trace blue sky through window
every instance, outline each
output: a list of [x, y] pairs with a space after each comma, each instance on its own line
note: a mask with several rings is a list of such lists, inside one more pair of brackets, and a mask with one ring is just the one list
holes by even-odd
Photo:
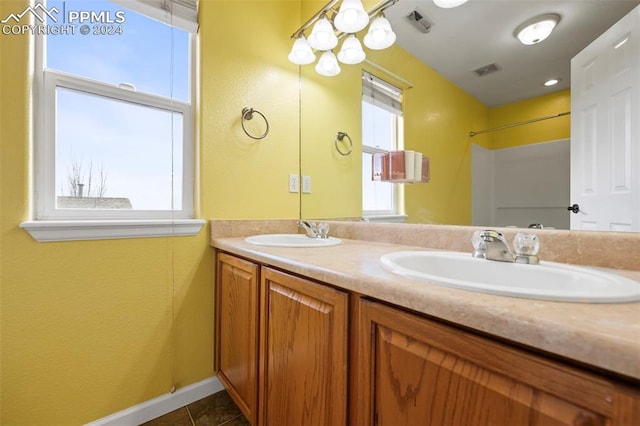
[[[98, 35], [93, 34], [93, 26], [98, 24], [88, 24], [92, 32], [84, 36], [78, 30], [73, 34], [49, 35], [47, 41], [47, 67], [101, 81], [115, 84], [126, 83], [133, 84], [138, 91], [147, 92], [188, 102], [189, 98], [188, 76], [189, 72], [189, 35], [186, 31], [171, 27], [108, 1], [96, 0], [66, 0], [48, 0], [47, 8], [55, 7], [60, 11], [108, 11], [113, 18], [118, 10], [125, 10], [125, 21], [121, 24], [122, 34]], [[175, 48], [171, 52], [172, 40]]]
[[[363, 100], [362, 105], [362, 135], [363, 145], [383, 149], [387, 151], [392, 151], [397, 149], [395, 142], [397, 140], [393, 136], [394, 128], [392, 124], [395, 119], [395, 115], [384, 109]], [[390, 214], [395, 213], [395, 198], [394, 185], [390, 183], [372, 180], [372, 153], [363, 152], [363, 210], [369, 212], [382, 211], [386, 214]]]
[[[101, 169], [106, 175], [106, 190], [103, 197], [128, 198], [135, 210], [178, 210], [182, 208], [182, 144], [183, 118], [180, 114], [67, 89], [57, 88], [56, 93], [56, 196], [71, 196], [68, 180], [73, 167], [81, 165], [87, 179], [89, 168], [93, 167], [93, 185], [96, 189], [96, 175]], [[100, 23], [89, 23], [90, 33], [48, 35], [45, 67], [116, 85], [126, 83], [134, 85], [136, 90], [182, 101], [189, 102], [189, 33], [169, 26], [107, 1], [70, 1], [48, 0], [47, 8], [55, 7], [60, 11], [84, 11], [107, 12], [114, 16], [116, 11], [125, 10], [125, 21], [120, 24], [121, 34], [102, 35], [94, 34], [92, 29]]]

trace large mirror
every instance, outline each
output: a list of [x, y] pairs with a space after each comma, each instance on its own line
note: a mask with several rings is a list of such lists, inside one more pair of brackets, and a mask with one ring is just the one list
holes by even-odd
[[[396, 45], [381, 51], [365, 50], [368, 59], [357, 65], [341, 65], [341, 73], [333, 77], [318, 76], [313, 64], [300, 67], [300, 167], [302, 176], [310, 176], [310, 185], [302, 186], [300, 215], [304, 218], [360, 218], [363, 214], [363, 173], [367, 174], [368, 157], [362, 146], [363, 134], [378, 134], [383, 127], [380, 120], [368, 120], [363, 130], [362, 75], [366, 71], [402, 90], [401, 148], [422, 153], [430, 159], [430, 183], [396, 185], [380, 181], [364, 191], [384, 220], [438, 224], [501, 226], [526, 226], [536, 223], [569, 230], [570, 182], [570, 60], [580, 51], [640, 3], [636, 0], [471, 0], [459, 7], [448, 9], [439, 8], [430, 0], [400, 0], [384, 12], [397, 35]], [[549, 13], [559, 15], [559, 22], [549, 38], [538, 44], [524, 45], [515, 36], [516, 28], [532, 18]], [[327, 2], [303, 2], [303, 16], [310, 17]], [[387, 210], [389, 196], [402, 208], [394, 213]], [[542, 84], [552, 78], [560, 80], [556, 86], [547, 87]], [[364, 2], [367, 8], [377, 2]]]

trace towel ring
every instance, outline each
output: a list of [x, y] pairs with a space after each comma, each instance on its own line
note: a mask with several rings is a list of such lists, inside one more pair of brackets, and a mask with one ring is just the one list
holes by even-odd
[[[242, 129], [250, 138], [258, 140], [262, 139], [266, 137], [269, 131], [269, 123], [267, 119], [264, 114], [259, 111], [252, 108], [246, 107], [242, 109], [241, 121]], [[255, 136], [249, 133], [249, 132], [245, 127], [245, 120], [252, 120], [254, 113], [260, 115], [265, 122], [266, 128], [263, 134], [259, 136]]]
[[[337, 135], [335, 142], [335, 146], [340, 155], [344, 156], [348, 156], [352, 152], [353, 148], [353, 143], [350, 137], [347, 133], [343, 132], [338, 132]], [[348, 149], [344, 151], [340, 149], [338, 142], [342, 142], [346, 136], [349, 142]]]

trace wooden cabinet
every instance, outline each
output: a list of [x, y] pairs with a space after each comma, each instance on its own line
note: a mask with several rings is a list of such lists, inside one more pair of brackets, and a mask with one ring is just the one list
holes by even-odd
[[251, 425], [319, 425], [345, 425], [347, 416], [348, 294], [342, 291], [250, 262], [219, 252], [217, 261], [216, 308], [216, 369], [219, 378]]
[[632, 389], [598, 376], [453, 327], [447, 326], [395, 308], [369, 301], [361, 301], [359, 312], [359, 348], [357, 398], [353, 398], [356, 413], [352, 425], [475, 425], [621, 425], [628, 426], [640, 424], [640, 407], [637, 389]]
[[347, 313], [348, 295], [344, 292], [268, 268], [263, 268], [261, 280], [261, 310], [260, 407], [259, 425], [345, 425], [347, 413]]
[[234, 401], [250, 423], [255, 425], [257, 417], [258, 383], [258, 331], [259, 317], [258, 312], [259, 282], [259, 265], [219, 252], [217, 259], [217, 267], [216, 271], [217, 281], [215, 296], [216, 315], [215, 364], [218, 377]]
[[550, 426], [572, 425], [577, 426], [640, 426], [640, 392], [637, 383], [628, 384], [472, 332], [374, 301], [362, 299], [357, 295], [219, 252], [217, 264], [216, 307], [216, 368], [219, 379], [252, 425], [350, 425], [501, 426], [505, 425]]

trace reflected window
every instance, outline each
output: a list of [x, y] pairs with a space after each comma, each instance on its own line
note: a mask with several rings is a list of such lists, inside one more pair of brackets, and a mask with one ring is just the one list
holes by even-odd
[[403, 215], [402, 196], [402, 185], [386, 182], [372, 180], [372, 163], [374, 154], [403, 149], [403, 128], [402, 105], [401, 101], [402, 91], [398, 88], [364, 71], [362, 78], [363, 93], [362, 106], [362, 136], [363, 140], [362, 159], [363, 165], [362, 170], [363, 216], [373, 220], [383, 218], [388, 219]]

